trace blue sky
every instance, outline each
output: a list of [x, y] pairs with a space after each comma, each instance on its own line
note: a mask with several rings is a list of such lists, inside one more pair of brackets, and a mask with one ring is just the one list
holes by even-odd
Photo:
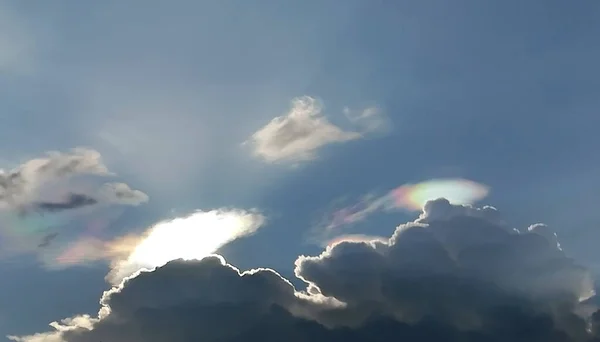
[[[600, 92], [600, 3], [595, 1], [568, 2], [551, 0], [527, 1], [314, 1], [59, 1], [45, 2], [0, 0], [0, 169], [9, 170], [50, 151], [66, 152], [80, 146], [99, 152], [106, 167], [117, 175], [110, 179], [146, 193], [150, 200], [132, 204], [107, 199], [107, 206], [87, 216], [102, 217], [117, 212], [101, 233], [106, 240], [131, 232], [139, 233], [156, 221], [217, 208], [258, 209], [267, 221], [254, 235], [239, 239], [220, 249], [227, 261], [241, 268], [272, 267], [291, 278], [294, 262], [299, 254], [317, 254], [323, 248], [307, 240], [336, 201], [357, 202], [364, 194], [381, 193], [403, 184], [438, 178], [465, 178], [490, 186], [490, 195], [478, 203], [496, 206], [508, 222], [521, 228], [542, 221], [557, 232], [565, 252], [593, 270], [600, 271], [600, 255], [597, 249], [600, 157], [597, 153]], [[26, 335], [45, 330], [49, 322], [80, 313], [96, 314], [100, 292], [110, 287], [103, 279], [109, 269], [105, 260], [57, 270], [36, 263], [36, 251], [0, 263], [3, 280], [0, 285], [0, 334]], [[321, 143], [312, 125], [307, 140], [284, 151], [282, 142], [269, 131], [269, 150], [261, 153], [253, 136], [276, 118], [288, 114], [296, 101], [307, 97], [317, 102]], [[373, 215], [344, 232], [390, 236], [396, 225], [414, 219], [419, 213], [401, 211]], [[52, 248], [68, 247], [88, 217], [69, 217], [59, 222], [61, 243]], [[103, 183], [95, 178], [82, 180], [76, 189]], [[300, 139], [302, 132], [282, 129], [289, 139]], [[377, 117], [352, 120], [372, 108]], [[36, 241], [45, 234], [22, 233]]]

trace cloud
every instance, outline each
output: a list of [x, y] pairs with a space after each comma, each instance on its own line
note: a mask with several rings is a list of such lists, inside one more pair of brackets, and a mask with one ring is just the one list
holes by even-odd
[[15, 72], [20, 73], [30, 71], [32, 67], [32, 63], [31, 56], [35, 46], [35, 40], [22, 17], [4, 2], [0, 2], [0, 74], [7, 72]]
[[199, 260], [175, 260], [153, 270], [137, 273], [103, 294], [98, 317], [79, 316], [51, 324], [55, 331], [28, 336], [10, 338], [16, 341], [94, 342], [99, 341], [126, 342], [191, 341], [334, 341], [486, 341], [593, 342], [595, 316], [587, 317], [577, 315], [581, 300], [593, 294], [593, 285], [588, 272], [568, 257], [536, 229], [520, 231], [512, 229], [498, 220], [499, 213], [491, 207], [479, 208], [450, 204], [445, 198], [429, 202], [419, 219], [399, 226], [387, 242], [342, 242], [329, 247], [319, 256], [300, 256], [296, 262], [295, 275], [307, 283], [306, 291], [297, 291], [291, 283], [272, 270], [262, 269], [241, 272], [216, 255]]
[[[0, 169], [0, 209], [26, 209], [30, 207], [37, 210], [50, 211], [73, 209], [99, 202], [123, 205], [138, 205], [148, 201], [148, 195], [138, 190], [134, 190], [124, 183], [106, 183], [100, 189], [89, 194], [71, 192], [68, 181], [76, 176], [90, 175], [95, 176], [114, 176], [103, 163], [100, 153], [91, 149], [77, 148], [67, 153], [57, 152], [49, 152], [43, 157], [30, 160], [9, 171]], [[56, 187], [50, 192], [55, 193], [57, 185], [65, 193], [66, 199], [59, 199], [60, 201], [41, 199], [47, 195], [45, 190], [49, 187]]]
[[148, 195], [141, 191], [132, 189], [125, 183], [105, 183], [100, 190], [100, 194], [102, 198], [106, 201], [110, 203], [126, 205], [131, 205], [135, 206], [139, 205], [148, 201], [149, 199]]
[[388, 238], [380, 236], [376, 236], [363, 234], [346, 234], [338, 236], [334, 238], [329, 240], [324, 243], [324, 247], [331, 247], [339, 243], [346, 242], [379, 242], [383, 243], [388, 241]]
[[292, 105], [288, 113], [273, 119], [265, 126], [253, 134], [247, 143], [251, 144], [254, 150], [254, 154], [268, 162], [275, 162], [284, 161], [295, 162], [313, 159], [320, 148], [333, 143], [341, 143], [361, 138], [361, 134], [357, 132], [345, 131], [331, 123], [327, 119], [322, 113], [323, 107], [317, 99], [307, 96], [292, 99]]
[[[326, 233], [335, 228], [346, 225], [350, 225], [363, 220], [374, 213], [386, 210], [395, 210], [402, 209], [411, 211], [420, 210], [427, 201], [439, 198], [447, 198], [451, 203], [458, 204], [472, 204], [486, 197], [489, 192], [489, 187], [473, 181], [464, 179], [433, 179], [414, 184], [405, 184], [389, 191], [384, 196], [378, 196], [372, 195], [364, 196], [362, 200], [353, 205], [336, 210], [331, 215], [327, 215], [324, 226]], [[320, 231], [324, 227], [318, 227]]]
[[41, 212], [54, 212], [72, 209], [75, 209], [96, 204], [99, 202], [95, 199], [83, 194], [69, 193], [64, 201], [58, 202], [35, 202], [31, 205], [36, 211]]
[[[110, 205], [138, 205], [147, 201], [149, 196], [138, 190], [133, 190], [125, 183], [107, 183], [101, 186], [97, 185], [95, 178], [114, 177], [102, 160], [100, 153], [92, 149], [76, 148], [67, 152], [47, 152], [44, 156], [29, 160], [9, 170], [0, 169], [0, 244], [2, 257], [11, 256], [22, 253], [36, 253], [45, 263], [52, 258], [47, 258], [48, 250], [40, 251], [38, 247], [41, 236], [56, 233], [78, 219], [85, 226], [85, 217]], [[69, 234], [61, 234], [60, 241], [52, 241], [57, 250], [70, 242], [69, 238]], [[53, 247], [52, 252], [56, 252]]]
[[381, 133], [379, 134], [388, 133], [392, 128], [392, 121], [383, 113], [382, 109], [374, 106], [371, 107], [368, 107], [360, 111], [354, 111], [347, 107], [343, 111], [345, 115], [353, 125], [359, 128], [364, 133]]
[[60, 234], [58, 233], [51, 233], [49, 234], [48, 234], [43, 238], [41, 243], [38, 244], [38, 248], [43, 248], [48, 247], [53, 240]]
[[37, 158], [30, 160], [11, 170], [7, 171], [0, 169], [0, 208], [12, 207], [16, 205], [27, 203], [39, 195], [39, 192], [44, 185], [66, 179], [76, 175], [95, 175], [106, 176], [110, 174], [106, 166], [102, 163], [100, 154], [94, 150], [81, 148], [77, 148], [68, 153], [54, 152], [48, 152], [45, 157]]
[[179, 258], [188, 259], [199, 259], [215, 252], [221, 247], [234, 240], [253, 233], [265, 223], [265, 217], [256, 211], [248, 211], [236, 209], [217, 209], [210, 211], [197, 211], [187, 216], [159, 222], [140, 234], [130, 234], [106, 241], [97, 238], [85, 237], [74, 243], [66, 250], [55, 258], [58, 263], [64, 265], [84, 264], [92, 261], [106, 260], [111, 262], [111, 270], [106, 279], [110, 282], [117, 285], [123, 279], [143, 269], [151, 269], [162, 266], [168, 262]]

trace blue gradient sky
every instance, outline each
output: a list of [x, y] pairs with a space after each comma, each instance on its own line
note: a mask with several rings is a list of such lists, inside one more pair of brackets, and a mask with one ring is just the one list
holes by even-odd
[[[517, 227], [543, 221], [556, 230], [567, 253], [600, 273], [600, 253], [597, 249], [600, 194], [600, 165], [598, 125], [600, 121], [600, 1], [565, 2], [556, 0], [452, 1], [381, 1], [371, 0], [239, 1], [18, 1], [0, 0], [0, 168], [8, 169], [51, 150], [64, 150], [85, 145], [100, 152], [109, 168], [131, 185], [146, 192], [152, 200], [143, 206], [128, 208], [109, 230], [115, 234], [196, 209], [227, 207], [258, 208], [268, 217], [268, 224], [253, 236], [235, 241], [221, 250], [228, 261], [242, 268], [269, 266], [288, 276], [298, 254], [319, 252], [320, 248], [307, 242], [306, 236], [334, 201], [342, 197], [356, 198], [374, 191], [385, 191], [405, 183], [443, 177], [462, 177], [488, 185], [492, 193], [481, 203], [495, 206]], [[99, 293], [109, 286], [104, 282], [105, 264], [49, 272], [25, 257], [0, 264], [0, 335], [33, 333], [44, 330], [48, 322], [77, 313], [96, 313]], [[291, 99], [305, 95], [321, 99], [329, 122], [350, 130], [343, 108], [379, 107], [392, 124], [388, 133], [321, 148], [316, 159], [294, 166], [264, 163], [240, 144], [272, 119], [288, 111]], [[388, 236], [396, 225], [416, 217], [414, 213], [379, 214], [352, 227], [352, 232]]]

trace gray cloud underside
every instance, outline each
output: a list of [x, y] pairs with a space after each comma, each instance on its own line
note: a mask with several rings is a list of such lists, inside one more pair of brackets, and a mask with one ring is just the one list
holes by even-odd
[[286, 280], [272, 270], [262, 269], [241, 273], [218, 256], [196, 261], [174, 261], [151, 272], [143, 272], [104, 294], [101, 300], [100, 319], [81, 316], [53, 325], [57, 331], [26, 337], [11, 337], [17, 341], [119, 342], [198, 341], [458, 341], [554, 342], [597, 341], [594, 336], [597, 313], [590, 318], [582, 315], [580, 299], [593, 294], [589, 273], [566, 256], [547, 236], [544, 226], [537, 225], [521, 233], [500, 222], [498, 212], [489, 206], [483, 209], [453, 205], [442, 199], [428, 203], [418, 221], [399, 226], [388, 242], [353, 243], [345, 242], [326, 249], [320, 256], [300, 256], [296, 262], [295, 274], [308, 284], [306, 292], [299, 292]]

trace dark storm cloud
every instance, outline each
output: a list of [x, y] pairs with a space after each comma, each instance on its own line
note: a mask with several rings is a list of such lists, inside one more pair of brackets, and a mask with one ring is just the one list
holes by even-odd
[[297, 292], [289, 282], [273, 271], [262, 269], [241, 273], [218, 257], [211, 257], [198, 261], [174, 261], [151, 272], [142, 272], [102, 295], [99, 318], [80, 316], [53, 325], [57, 331], [26, 337], [12, 337], [18, 341], [118, 342], [199, 341], [391, 341], [525, 341], [554, 342], [593, 341], [593, 333], [597, 328], [588, 324], [600, 320], [580, 314], [580, 299], [592, 296], [593, 284], [587, 271], [566, 256], [553, 241], [531, 229], [520, 232], [509, 227], [499, 219], [499, 213], [491, 206], [482, 209], [453, 205], [441, 199], [428, 203], [419, 219], [399, 227], [388, 242], [343, 242], [328, 248], [319, 256], [297, 258], [295, 274], [309, 284], [305, 292]]

